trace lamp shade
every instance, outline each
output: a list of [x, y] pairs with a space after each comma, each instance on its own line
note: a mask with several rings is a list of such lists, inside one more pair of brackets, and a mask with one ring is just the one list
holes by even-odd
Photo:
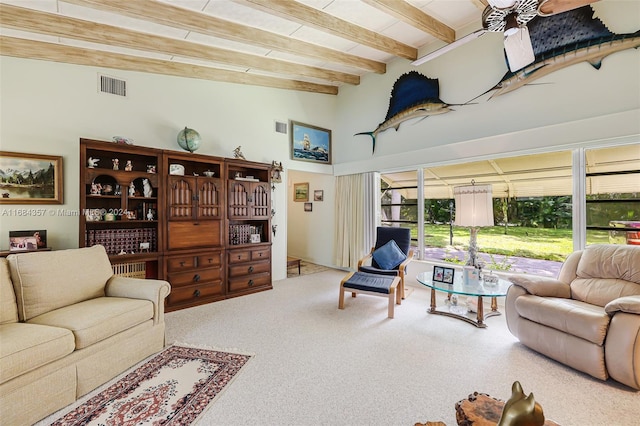
[[492, 191], [491, 185], [472, 185], [468, 186], [454, 187], [455, 209], [455, 225], [466, 227], [473, 227], [494, 226], [493, 214]]

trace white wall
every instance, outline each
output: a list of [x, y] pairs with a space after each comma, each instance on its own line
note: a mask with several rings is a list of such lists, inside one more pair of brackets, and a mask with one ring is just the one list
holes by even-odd
[[[288, 233], [287, 237], [288, 255], [319, 264], [329, 266], [335, 265], [334, 233], [335, 229], [335, 179], [333, 175], [297, 171], [291, 170], [287, 179], [287, 195], [288, 199], [287, 218]], [[293, 187], [295, 183], [304, 183], [309, 182], [309, 201], [312, 205], [312, 212], [304, 211], [304, 202], [293, 202]], [[323, 202], [318, 202], [313, 199], [315, 190], [323, 190]]]
[[[64, 180], [64, 205], [27, 206], [34, 209], [44, 209], [45, 216], [15, 216], [25, 205], [3, 205], [0, 209], [0, 249], [8, 249], [8, 230], [47, 229], [49, 245], [56, 249], [78, 247], [78, 216], [60, 216], [64, 212], [77, 213], [79, 204], [79, 137], [110, 141], [114, 134], [133, 138], [136, 145], [180, 150], [176, 142], [177, 133], [185, 126], [196, 129], [204, 140], [197, 153], [228, 157], [232, 157], [233, 149], [240, 144], [247, 159], [261, 162], [282, 161], [285, 172], [282, 179], [286, 181], [289, 167], [316, 172], [333, 174], [331, 166], [289, 161], [289, 137], [275, 132], [275, 121], [291, 119], [328, 128], [332, 127], [337, 98], [333, 96], [182, 78], [4, 57], [0, 58], [0, 150], [63, 156]], [[273, 224], [279, 225], [273, 248], [273, 275], [276, 280], [286, 277], [286, 214], [274, 216]], [[129, 97], [125, 99], [97, 93], [98, 72], [128, 80]], [[286, 212], [287, 189], [285, 184], [276, 184], [275, 209], [280, 212]]]
[[[339, 161], [333, 170], [338, 175], [369, 171], [382, 171], [412, 166], [461, 161], [470, 158], [585, 143], [617, 143], [629, 137], [637, 141], [640, 129], [640, 49], [630, 49], [605, 57], [599, 70], [584, 62], [573, 65], [537, 80], [535, 84], [489, 100], [489, 95], [482, 96], [469, 105], [452, 107], [453, 112], [403, 123], [397, 131], [390, 129], [378, 135], [375, 155], [371, 151], [371, 139], [367, 136], [353, 136], [358, 132], [374, 130], [385, 118], [393, 85], [402, 74], [414, 70], [431, 78], [439, 78], [441, 100], [450, 104], [466, 103], [494, 86], [507, 71], [502, 49], [502, 37], [498, 34], [486, 34], [480, 38], [418, 67], [412, 67], [407, 61], [397, 60], [389, 65], [385, 75], [367, 75], [357, 87], [346, 86], [340, 90], [334, 137], [336, 141], [334, 152]], [[612, 32], [628, 33], [640, 30], [640, 2], [607, 1], [592, 5]]]

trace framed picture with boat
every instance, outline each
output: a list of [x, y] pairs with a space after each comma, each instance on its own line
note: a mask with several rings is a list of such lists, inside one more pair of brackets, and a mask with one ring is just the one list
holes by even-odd
[[63, 204], [63, 164], [61, 156], [56, 156], [0, 151], [0, 204]]
[[291, 159], [326, 164], [331, 164], [331, 130], [325, 129], [315, 126], [290, 120], [290, 139]]

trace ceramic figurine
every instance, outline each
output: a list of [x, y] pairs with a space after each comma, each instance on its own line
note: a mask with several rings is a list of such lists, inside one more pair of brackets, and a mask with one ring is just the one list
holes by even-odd
[[100, 160], [99, 159], [95, 159], [91, 157], [89, 157], [88, 160], [88, 168], [95, 168]]
[[147, 173], [155, 174], [156, 172], [156, 165], [147, 165]]
[[143, 179], [143, 193], [144, 197], [152, 197], [152, 188], [148, 179]]
[[91, 185], [91, 189], [90, 191], [91, 195], [101, 195], [102, 186], [98, 183], [92, 183]]
[[113, 169], [114, 170], [119, 170], [119, 159], [115, 158], [116, 159], [112, 159]]
[[135, 186], [133, 180], [130, 184], [129, 189], [129, 195], [130, 197], [134, 197], [135, 195]]
[[154, 220], [154, 213], [152, 209], [149, 209], [147, 213], [147, 220], [151, 221]]
[[132, 161], [131, 160], [127, 160], [125, 167], [125, 171], [132, 171], [133, 169]]

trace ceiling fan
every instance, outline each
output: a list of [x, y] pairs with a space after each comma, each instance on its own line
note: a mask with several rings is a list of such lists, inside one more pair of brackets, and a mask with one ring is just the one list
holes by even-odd
[[482, 20], [483, 28], [467, 35], [446, 46], [418, 59], [411, 64], [420, 65], [459, 46], [475, 39], [488, 32], [504, 32], [504, 47], [510, 71], [514, 72], [533, 62], [535, 57], [528, 30], [527, 23], [537, 16], [545, 17], [568, 11], [595, 2], [599, 0], [485, 0], [489, 3], [482, 14]]

